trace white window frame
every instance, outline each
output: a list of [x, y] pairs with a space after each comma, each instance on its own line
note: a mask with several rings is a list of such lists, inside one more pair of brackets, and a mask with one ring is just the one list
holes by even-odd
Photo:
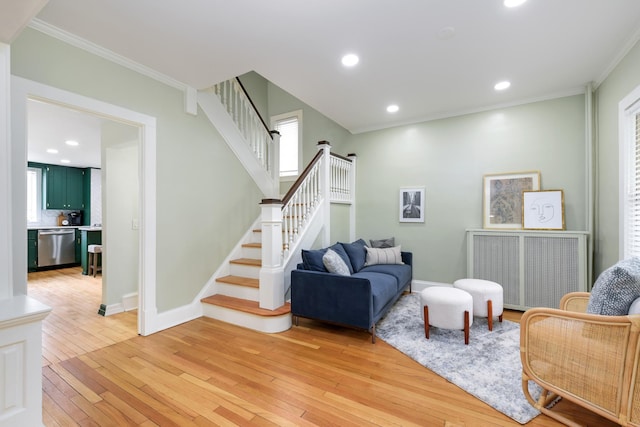
[[621, 260], [634, 256], [640, 256], [640, 208], [640, 200], [631, 196], [633, 192], [639, 195], [640, 185], [634, 183], [640, 176], [640, 165], [636, 161], [636, 157], [640, 158], [640, 141], [638, 141], [640, 129], [635, 128], [640, 126], [635, 118], [640, 115], [640, 86], [638, 86], [619, 103], [619, 168], [620, 172], [619, 181], [620, 192], [619, 197], [619, 209], [620, 213], [619, 228], [619, 256]]
[[27, 167], [27, 174], [31, 173], [35, 173], [35, 200], [33, 200], [35, 206], [33, 206], [34, 212], [35, 217], [29, 215], [29, 198], [34, 196], [29, 189], [29, 177], [26, 178], [27, 188], [27, 224], [37, 224], [41, 222], [42, 200], [42, 169], [35, 167]]
[[[302, 138], [303, 132], [303, 114], [302, 110], [296, 110], [286, 113], [275, 115], [270, 118], [271, 124], [271, 128], [277, 130], [277, 124], [282, 121], [296, 118], [298, 123], [298, 146], [297, 173], [295, 174], [283, 176], [280, 171], [280, 181], [295, 181], [301, 173], [303, 154]], [[282, 153], [282, 146], [280, 150]]]

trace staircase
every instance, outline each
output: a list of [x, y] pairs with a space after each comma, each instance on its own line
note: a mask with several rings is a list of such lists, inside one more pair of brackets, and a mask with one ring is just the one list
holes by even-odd
[[264, 332], [279, 332], [291, 328], [290, 304], [287, 303], [275, 310], [260, 308], [259, 303], [259, 294], [260, 270], [262, 266], [261, 229], [253, 229], [251, 234], [250, 241], [241, 244], [241, 257], [232, 259], [228, 262], [229, 274], [215, 278], [218, 293], [201, 299], [203, 306], [203, 315], [237, 325]]
[[274, 139], [268, 129], [255, 130], [259, 123], [264, 127], [264, 121], [250, 116], [257, 113], [238, 79], [221, 83], [211, 89], [199, 93], [198, 101], [205, 113], [216, 127], [266, 196], [261, 203], [262, 214], [232, 251], [230, 256], [216, 272], [209, 284], [201, 293], [202, 315], [267, 333], [281, 332], [291, 327], [290, 304], [286, 302], [291, 272], [300, 260], [300, 249], [311, 247], [320, 235], [323, 242], [328, 244], [330, 225], [330, 202], [351, 204], [353, 221], [353, 190], [355, 179], [355, 159], [338, 156], [330, 152], [330, 144], [322, 140], [318, 145], [319, 151], [282, 200], [275, 198], [276, 190], [279, 151], [277, 134]]

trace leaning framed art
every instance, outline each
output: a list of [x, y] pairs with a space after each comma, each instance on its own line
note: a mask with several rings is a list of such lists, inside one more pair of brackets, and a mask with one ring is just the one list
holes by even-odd
[[540, 189], [540, 172], [536, 171], [522, 172], [484, 175], [483, 180], [483, 228], [492, 229], [522, 229], [523, 225], [522, 212], [522, 197], [523, 191], [536, 191]]
[[523, 205], [522, 209], [523, 221], [523, 228], [534, 230], [565, 230], [564, 209], [564, 197], [563, 190], [545, 190], [543, 191], [523, 191]]
[[425, 191], [424, 187], [414, 187], [412, 188], [400, 188], [399, 199], [399, 222], [424, 222], [424, 203]]

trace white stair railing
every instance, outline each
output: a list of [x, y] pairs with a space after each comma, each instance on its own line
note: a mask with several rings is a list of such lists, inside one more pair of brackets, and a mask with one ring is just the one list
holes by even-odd
[[239, 130], [245, 139], [250, 149], [254, 154], [256, 158], [262, 166], [274, 179], [278, 179], [279, 169], [279, 157], [278, 146], [273, 141], [272, 133], [266, 124], [257, 112], [255, 106], [251, 100], [247, 95], [245, 90], [238, 78], [234, 78], [214, 85], [211, 89], [218, 97], [230, 116], [236, 124]]
[[284, 269], [292, 255], [292, 251], [301, 239], [308, 228], [312, 219], [321, 207], [326, 210], [324, 215], [320, 215], [324, 222], [324, 230], [328, 237], [330, 224], [329, 201], [343, 203], [353, 203], [355, 178], [355, 158], [346, 158], [330, 153], [330, 143], [321, 140], [318, 152], [282, 200], [266, 199], [262, 201], [262, 267], [260, 275], [260, 304], [262, 308], [275, 309], [284, 304], [285, 289], [283, 285], [284, 279]]

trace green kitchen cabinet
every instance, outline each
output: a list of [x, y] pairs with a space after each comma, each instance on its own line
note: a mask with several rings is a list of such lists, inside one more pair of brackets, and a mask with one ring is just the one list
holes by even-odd
[[[81, 238], [80, 245], [82, 273], [84, 275], [88, 275], [88, 246], [95, 244], [101, 244], [101, 237], [102, 233], [101, 228], [93, 227], [80, 227], [79, 229]], [[101, 255], [99, 258], [99, 265], [101, 265]]]
[[43, 204], [46, 209], [63, 209], [67, 210], [78, 209], [83, 209], [85, 204], [83, 196], [84, 176], [84, 170], [78, 168], [49, 165], [44, 165], [43, 170]]
[[36, 271], [38, 266], [37, 259], [37, 254], [38, 234], [37, 230], [28, 230], [28, 242], [27, 246], [28, 250], [28, 263], [27, 270], [31, 272], [32, 271]]
[[81, 247], [82, 249], [81, 240], [81, 231], [78, 229], [76, 229], [75, 236], [75, 262], [79, 264], [81, 263], [81, 254], [82, 252]]

